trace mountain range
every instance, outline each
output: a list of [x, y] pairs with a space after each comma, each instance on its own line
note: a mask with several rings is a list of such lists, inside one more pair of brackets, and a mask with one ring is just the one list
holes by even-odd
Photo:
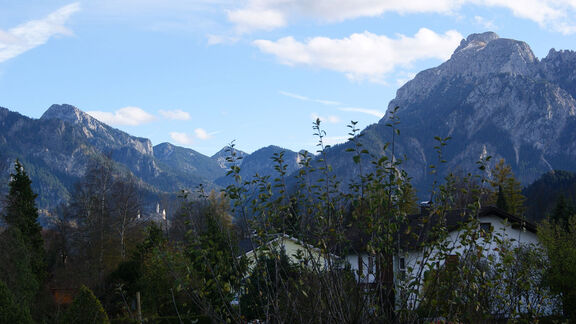
[[[395, 158], [407, 157], [403, 164], [421, 198], [425, 198], [436, 176], [430, 173], [430, 166], [435, 165], [440, 178], [451, 172], [474, 172], [477, 168], [476, 162], [488, 156], [492, 157], [489, 167], [503, 158], [523, 185], [528, 185], [544, 173], [555, 169], [576, 170], [576, 52], [551, 50], [545, 58], [538, 60], [528, 45], [521, 41], [501, 38], [492, 31], [480, 34], [472, 34], [462, 41], [449, 60], [434, 68], [422, 71], [398, 90], [395, 98], [390, 102], [386, 115], [377, 123], [366, 128], [360, 140], [369, 151], [377, 155], [386, 154], [383, 150], [384, 144], [392, 142], [392, 131], [388, 125], [396, 106], [395, 117], [399, 119], [400, 135], [394, 138]], [[339, 158], [353, 144], [347, 143], [333, 148], [331, 153], [333, 169], [344, 175], [352, 166], [352, 160]], [[443, 139], [450, 137], [440, 159], [435, 148], [438, 144], [436, 137]]]
[[[421, 72], [399, 89], [383, 119], [363, 130], [359, 141], [375, 156], [392, 153], [384, 150], [385, 144], [394, 141], [395, 158], [405, 158], [403, 165], [411, 178], [420, 198], [425, 198], [435, 177], [430, 172], [430, 166], [435, 165], [440, 177], [455, 171], [470, 172], [476, 169], [478, 160], [492, 155], [493, 164], [503, 157], [523, 185], [528, 185], [542, 174], [554, 169], [576, 170], [576, 70], [576, 52], [552, 50], [540, 61], [525, 42], [502, 38], [493, 32], [469, 35], [453, 53], [450, 59], [438, 66]], [[118, 169], [133, 174], [147, 191], [153, 195], [172, 194], [184, 189], [191, 189], [201, 184], [208, 188], [219, 188], [231, 182], [224, 176], [232, 164], [241, 166], [242, 177], [247, 178], [257, 173], [262, 176], [274, 175], [274, 164], [271, 158], [283, 151], [288, 173], [298, 170], [299, 154], [276, 146], [265, 147], [251, 154], [236, 150], [239, 161], [229, 162], [226, 158], [231, 148], [224, 148], [212, 157], [167, 142], [153, 146], [149, 139], [135, 137], [102, 123], [74, 106], [64, 104], [51, 106], [39, 119], [33, 119], [0, 107], [0, 173], [6, 175], [11, 171], [12, 162], [17, 158], [24, 163], [33, 181], [33, 188], [39, 195], [38, 207], [48, 210], [69, 199], [74, 183], [81, 179], [89, 162], [94, 158], [109, 156]], [[338, 177], [350, 180], [357, 176], [351, 154], [346, 152], [353, 144], [349, 142], [327, 149], [327, 160]], [[451, 138], [441, 154], [445, 162], [440, 162], [435, 147], [438, 143], [435, 137]], [[400, 135], [393, 138], [389, 123], [394, 111]], [[0, 188], [6, 190], [6, 180]]]

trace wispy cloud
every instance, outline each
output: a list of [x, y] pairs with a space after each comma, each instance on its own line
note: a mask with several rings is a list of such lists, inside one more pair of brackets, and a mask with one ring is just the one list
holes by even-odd
[[276, 56], [280, 63], [293, 66], [300, 65], [316, 67], [343, 73], [350, 79], [359, 81], [364, 80], [375, 82], [382, 82], [384, 76], [399, 67], [408, 67], [416, 61], [430, 58], [447, 59], [458, 45], [463, 37], [459, 32], [449, 31], [443, 34], [438, 34], [431, 30], [422, 27], [412, 38], [399, 34], [395, 40], [383, 35], [378, 35], [368, 32], [353, 34], [348, 37], [340, 39], [333, 39], [325, 37], [315, 37], [302, 42], [296, 40], [292, 37], [285, 37], [276, 41], [264, 40], [257, 40], [252, 43], [263, 52]]
[[402, 72], [400, 72], [396, 74], [397, 78], [396, 81], [396, 85], [399, 87], [403, 86], [404, 84], [413, 79], [416, 75], [416, 73], [412, 72], [400, 71]]
[[347, 112], [353, 112], [362, 113], [378, 117], [379, 118], [380, 118], [384, 117], [385, 113], [381, 111], [372, 109], [361, 108], [351, 107], [345, 107], [343, 108], [339, 108], [339, 110]]
[[177, 132], [172, 132], [171, 131], [170, 136], [177, 144], [186, 145], [192, 145], [194, 142], [194, 138], [191, 136], [185, 133]]
[[331, 115], [325, 117], [320, 115], [316, 113], [312, 113], [311, 115], [311, 119], [314, 121], [318, 119], [320, 119], [321, 122], [328, 123], [334, 123], [332, 124], [340, 123], [341, 121], [341, 120], [338, 116], [332, 115]]
[[494, 22], [495, 21], [489, 20], [481, 16], [474, 16], [474, 20], [478, 25], [482, 26], [482, 28], [493, 31], [497, 29], [497, 27]]
[[540, 25], [541, 27], [566, 34], [570, 34], [576, 32], [576, 1], [570, 0], [526, 0], [522, 1], [508, 0], [467, 0], [472, 3], [478, 3], [490, 7], [502, 7], [511, 10], [514, 16], [533, 21]]
[[198, 128], [193, 131], [198, 139], [205, 140], [209, 139], [212, 137], [213, 133], [209, 133], [205, 130], [202, 128]]
[[324, 22], [336, 22], [363, 17], [376, 17], [388, 12], [403, 14], [432, 13], [448, 15], [457, 14], [463, 6], [470, 5], [484, 7], [496, 7], [508, 9], [517, 17], [530, 20], [545, 28], [567, 34], [576, 32], [576, 2], [572, 0], [454, 0], [420, 1], [390, 0], [384, 1], [364, 0], [247, 0], [245, 5], [234, 10], [228, 11], [228, 20], [235, 25], [238, 31], [247, 32], [258, 30], [268, 30], [287, 26], [292, 21], [296, 21], [303, 18], [316, 20]]
[[279, 91], [280, 94], [289, 97], [303, 101], [306, 101], [320, 103], [324, 105], [340, 105], [340, 103], [336, 101], [317, 99], [315, 99], [285, 91]]
[[285, 16], [281, 11], [270, 9], [250, 8], [248, 9], [242, 9], [230, 11], [227, 12], [228, 20], [236, 25], [237, 32], [242, 33], [246, 33], [255, 30], [272, 30], [281, 27], [283, 27], [287, 24]]
[[178, 109], [176, 110], [159, 110], [159, 114], [165, 118], [173, 120], [188, 120], [191, 118], [190, 113]]
[[114, 112], [94, 111], [88, 111], [87, 113], [100, 121], [110, 125], [119, 125], [136, 126], [150, 122], [156, 119], [155, 117], [142, 109], [138, 107], [124, 107]]
[[208, 133], [205, 129], [201, 128], [194, 129], [194, 134], [190, 134], [182, 132], [171, 132], [170, 137], [178, 144], [185, 145], [189, 146], [196, 143], [198, 139], [202, 141], [211, 139], [214, 135], [219, 132], [214, 132]]
[[71, 16], [80, 10], [80, 4], [76, 2], [65, 6], [53, 12], [44, 18], [37, 20], [32, 20], [5, 31], [0, 29], [0, 63], [15, 57], [29, 50], [44, 44], [51, 38], [57, 36], [68, 36], [73, 35], [72, 31], [65, 27], [65, 25]]
[[363, 0], [285, 0], [281, 1], [275, 0], [249, 0], [244, 7], [228, 12], [228, 20], [236, 26], [237, 30], [244, 32], [259, 30], [268, 30], [286, 26], [290, 20], [296, 20], [300, 18], [310, 18], [322, 21], [335, 22], [362, 17], [371, 17], [378, 16], [386, 12], [413, 13], [427, 12], [448, 13], [462, 1], [454, 0], [420, 1], [391, 0], [385, 1]]
[[208, 45], [229, 44], [233, 44], [239, 41], [240, 39], [239, 37], [235, 36], [223, 35], [209, 34], [208, 36], [207, 34], [207, 39]]

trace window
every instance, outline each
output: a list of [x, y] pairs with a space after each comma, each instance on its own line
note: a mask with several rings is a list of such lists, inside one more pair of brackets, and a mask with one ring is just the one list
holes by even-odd
[[406, 270], [405, 259], [404, 257], [400, 257], [399, 260], [399, 268], [401, 271], [405, 271]]
[[370, 274], [373, 274], [374, 272], [374, 268], [373, 270], [374, 264], [373, 259], [374, 259], [372, 255], [369, 255], [368, 258], [368, 271], [366, 271]]
[[488, 236], [489, 232], [490, 234], [492, 230], [491, 223], [487, 222], [483, 223], [480, 223], [480, 235], [481, 237], [485, 237]]
[[457, 269], [459, 262], [459, 256], [457, 255], [448, 255], [446, 258], [445, 264], [448, 271], [454, 271]]

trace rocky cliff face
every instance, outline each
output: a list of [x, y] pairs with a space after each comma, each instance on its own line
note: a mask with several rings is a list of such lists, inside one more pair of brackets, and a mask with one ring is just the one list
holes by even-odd
[[58, 120], [78, 126], [86, 137], [93, 145], [111, 147], [124, 147], [129, 146], [140, 154], [145, 155], [152, 156], [153, 152], [152, 145], [149, 139], [135, 137], [113, 128], [97, 120], [74, 106], [65, 104], [59, 105], [53, 105], [42, 115], [41, 120]]
[[[367, 128], [364, 132], [366, 145], [381, 155], [382, 144], [391, 140], [390, 131], [385, 125], [389, 120], [392, 108], [399, 106], [397, 115], [400, 119], [401, 136], [397, 138], [396, 151], [400, 156], [404, 154], [408, 157], [405, 167], [423, 198], [432, 180], [428, 170], [431, 164], [439, 165], [434, 148], [434, 136], [452, 137], [445, 151], [444, 158], [448, 161], [441, 169], [445, 175], [448, 171], [460, 170], [467, 172], [476, 170], [475, 163], [483, 156], [491, 155], [494, 162], [503, 157], [523, 184], [528, 184], [544, 173], [552, 169], [564, 169], [575, 170], [576, 146], [576, 52], [550, 50], [549, 55], [541, 61], [536, 58], [528, 45], [520, 41], [500, 38], [494, 33], [472, 34], [462, 41], [449, 60], [437, 67], [423, 71], [397, 91], [397, 97], [390, 102], [388, 113], [378, 124]], [[336, 164], [343, 172], [347, 164], [337, 160]], [[345, 148], [335, 148], [340, 152]]]

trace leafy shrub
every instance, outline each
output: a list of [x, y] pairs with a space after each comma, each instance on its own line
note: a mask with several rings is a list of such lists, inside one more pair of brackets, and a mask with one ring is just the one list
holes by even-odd
[[78, 294], [75, 298], [69, 309], [65, 313], [63, 323], [69, 324], [76, 323], [82, 324], [95, 323], [110, 323], [107, 315], [102, 305], [90, 289], [85, 286], [82, 286]]

